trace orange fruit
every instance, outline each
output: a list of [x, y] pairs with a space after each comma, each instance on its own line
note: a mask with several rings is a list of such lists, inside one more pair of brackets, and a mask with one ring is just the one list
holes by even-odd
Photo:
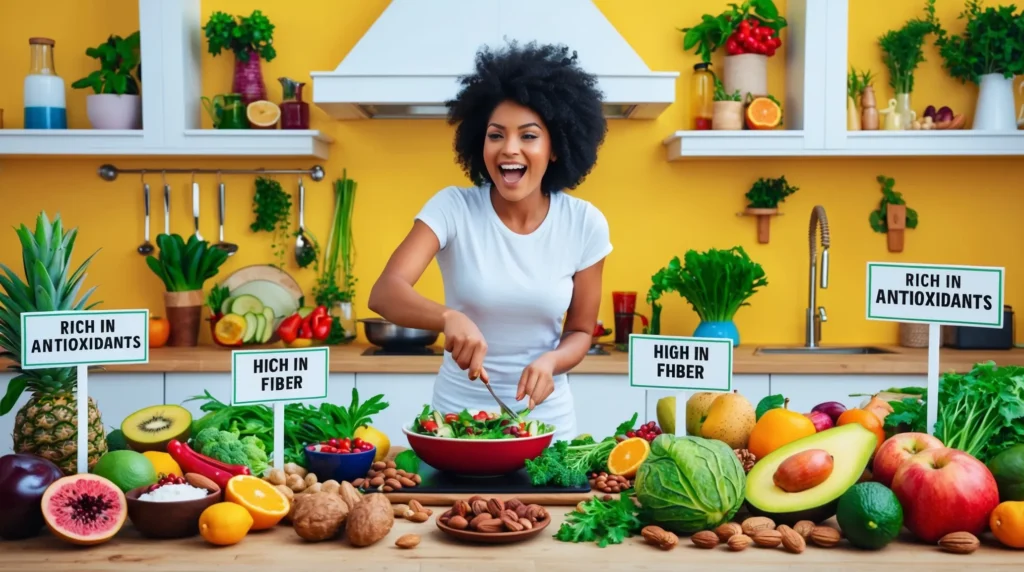
[[851, 423], [858, 423], [875, 433], [877, 441], [875, 451], [876, 453], [882, 444], [886, 439], [883, 423], [874, 412], [863, 409], [850, 409], [841, 414], [837, 421], [836, 425], [839, 426]]
[[271, 101], [259, 100], [249, 104], [246, 109], [246, 116], [252, 127], [266, 129], [275, 127], [280, 119], [281, 113], [279, 106]]
[[243, 507], [232, 502], [220, 502], [208, 507], [202, 512], [198, 522], [200, 535], [209, 543], [220, 546], [232, 545], [241, 541], [248, 533], [254, 522], [252, 515]]
[[184, 476], [183, 471], [171, 455], [165, 452], [155, 451], [146, 451], [141, 454], [149, 459], [152, 463], [158, 475], [171, 475]]
[[623, 476], [629, 478], [633, 477], [650, 452], [650, 444], [644, 438], [634, 437], [620, 442], [614, 447], [607, 462], [608, 469], [610, 474]]
[[748, 106], [746, 110], [746, 121], [748, 128], [756, 130], [767, 130], [776, 128], [780, 125], [782, 118], [782, 112], [781, 108], [778, 104], [767, 97], [756, 97]]
[[756, 422], [748, 440], [747, 448], [757, 459], [761, 459], [777, 449], [785, 445], [816, 433], [815, 425], [808, 417], [796, 411], [788, 410], [789, 399], [786, 398], [783, 407], [769, 410]]
[[1024, 548], [1024, 501], [1006, 501], [999, 504], [991, 513], [989, 525], [994, 535], [1000, 543], [1011, 548]]
[[236, 475], [228, 481], [225, 492], [225, 500], [239, 505], [246, 509], [253, 519], [252, 530], [261, 530], [270, 528], [277, 525], [290, 511], [290, 502], [284, 494], [268, 482], [253, 475]]

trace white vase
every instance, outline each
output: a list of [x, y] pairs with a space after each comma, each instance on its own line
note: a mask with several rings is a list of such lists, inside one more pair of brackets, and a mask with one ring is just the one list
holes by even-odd
[[140, 129], [142, 116], [141, 99], [140, 95], [94, 94], [87, 96], [87, 114], [93, 129]]
[[979, 92], [972, 128], [974, 130], [1003, 131], [1017, 130], [1016, 113], [1013, 85], [1013, 78], [1006, 78], [1001, 73], [984, 74], [980, 77]]

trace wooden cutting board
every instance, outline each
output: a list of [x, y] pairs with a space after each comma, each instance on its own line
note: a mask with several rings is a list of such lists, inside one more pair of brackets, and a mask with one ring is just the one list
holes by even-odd
[[[538, 504], [544, 506], [574, 506], [595, 496], [601, 496], [605, 494], [598, 491], [588, 492], [552, 493], [519, 493], [510, 495], [506, 494], [482, 494], [485, 498], [495, 496], [503, 499], [516, 498], [527, 504]], [[466, 500], [475, 495], [470, 493], [417, 493], [414, 488], [407, 491], [384, 493], [392, 503], [406, 503], [415, 499], [425, 506], [440, 507], [449, 507], [459, 500]]]

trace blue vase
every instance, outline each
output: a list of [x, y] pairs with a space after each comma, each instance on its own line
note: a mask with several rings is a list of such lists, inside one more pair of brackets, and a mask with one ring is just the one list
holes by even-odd
[[693, 336], [698, 337], [732, 339], [734, 348], [739, 345], [740, 339], [738, 330], [733, 321], [723, 322], [706, 322], [702, 321], [694, 331]]

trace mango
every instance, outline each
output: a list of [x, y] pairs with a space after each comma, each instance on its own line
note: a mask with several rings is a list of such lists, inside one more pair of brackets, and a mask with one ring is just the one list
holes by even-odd
[[701, 437], [723, 441], [734, 449], [742, 449], [747, 447], [748, 440], [756, 422], [756, 412], [754, 406], [745, 397], [735, 392], [718, 395], [708, 410], [706, 419], [700, 429]]

